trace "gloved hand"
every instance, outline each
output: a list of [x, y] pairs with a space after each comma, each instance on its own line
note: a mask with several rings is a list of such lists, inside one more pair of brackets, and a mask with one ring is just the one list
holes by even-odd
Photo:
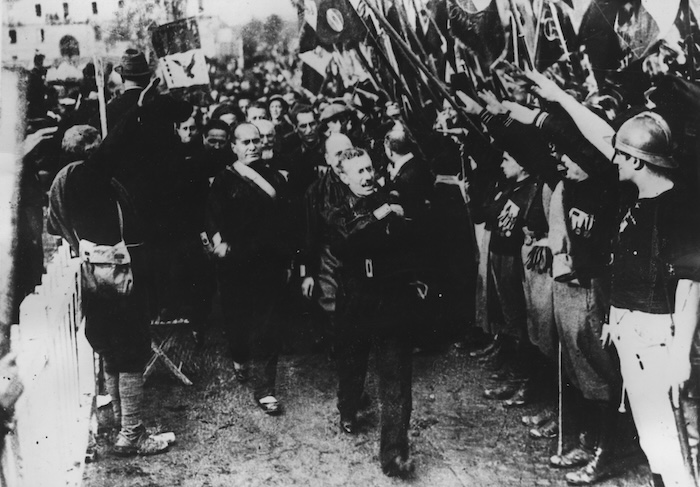
[[540, 274], [547, 272], [551, 272], [553, 258], [551, 250], [548, 246], [534, 246], [529, 253], [525, 263], [528, 270], [533, 270]]

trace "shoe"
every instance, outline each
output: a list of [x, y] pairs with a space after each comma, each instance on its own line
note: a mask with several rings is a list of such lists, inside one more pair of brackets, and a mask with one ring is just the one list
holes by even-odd
[[556, 413], [553, 409], [548, 407], [544, 409], [538, 413], [534, 415], [528, 416], [522, 416], [521, 420], [523, 425], [536, 427], [542, 425], [549, 420], [554, 418]]
[[486, 347], [479, 349], [473, 351], [469, 353], [469, 356], [473, 358], [478, 358], [483, 357], [490, 354], [496, 348], [498, 344], [497, 340], [492, 340]]
[[565, 478], [569, 485], [591, 485], [611, 475], [610, 451], [602, 448], [597, 448], [594, 456], [584, 467], [577, 471], [568, 473]]
[[660, 474], [652, 473], [652, 478], [650, 482], [649, 487], [665, 487], [662, 476]]
[[556, 438], [558, 433], [558, 422], [556, 418], [552, 418], [540, 426], [533, 428], [529, 431], [529, 436], [534, 439], [549, 439]]
[[565, 469], [584, 466], [588, 464], [593, 459], [593, 454], [591, 451], [580, 446], [577, 446], [566, 453], [562, 455], [555, 455], [550, 458], [549, 463], [550, 467], [560, 469]]
[[170, 445], [166, 440], [153, 437], [144, 428], [136, 440], [129, 440], [124, 434], [120, 432], [114, 445], [111, 451], [112, 455], [122, 457], [127, 457], [139, 455], [144, 456], [154, 455], [167, 452]]
[[495, 372], [489, 376], [489, 379], [499, 382], [512, 381], [522, 381], [526, 380], [526, 376], [520, 373], [513, 371], [510, 366], [506, 365], [501, 369]]
[[482, 365], [483, 369], [490, 372], [494, 372], [507, 366], [507, 358], [505, 352], [499, 350], [489, 357]]
[[483, 355], [478, 358], [477, 361], [480, 364], [486, 364], [493, 360], [496, 357], [501, 354], [502, 348], [500, 344], [496, 344], [490, 351]]
[[245, 364], [241, 364], [234, 362], [234, 375], [237, 381], [241, 383], [247, 382], [250, 377], [250, 372], [249, 367]]
[[517, 407], [523, 406], [531, 402], [532, 396], [532, 388], [528, 381], [526, 381], [520, 385], [519, 389], [517, 390], [513, 396], [503, 402], [502, 405], [504, 408], [508, 408]]
[[403, 459], [397, 455], [388, 463], [382, 467], [383, 473], [390, 477], [398, 477], [402, 479], [406, 479], [412, 475], [415, 470], [415, 465], [412, 459]]
[[507, 383], [492, 389], [485, 389], [483, 395], [486, 399], [494, 399], [501, 400], [506, 399], [513, 396], [518, 390], [518, 384], [512, 383]]
[[344, 417], [341, 416], [340, 423], [340, 427], [341, 431], [347, 434], [351, 435], [356, 433], [357, 429], [356, 422], [354, 418]]
[[269, 395], [256, 400], [259, 407], [268, 415], [274, 416], [282, 413], [281, 405], [277, 399], [273, 395]]

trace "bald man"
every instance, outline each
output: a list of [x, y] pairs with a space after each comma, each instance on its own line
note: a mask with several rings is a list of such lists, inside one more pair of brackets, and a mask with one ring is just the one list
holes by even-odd
[[262, 159], [267, 160], [273, 159], [277, 154], [275, 154], [275, 142], [276, 132], [274, 124], [270, 121], [265, 119], [257, 119], [251, 122], [254, 125], [258, 128], [261, 140], [261, 155]]
[[348, 137], [342, 134], [333, 134], [325, 141], [325, 150], [326, 172], [307, 189], [304, 199], [306, 230], [300, 270], [302, 281], [302, 294], [308, 299], [315, 299], [322, 311], [325, 324], [322, 333], [330, 339], [334, 321], [337, 280], [336, 274], [341, 262], [330, 252], [328, 228], [329, 212], [347, 198], [348, 187], [339, 179], [338, 157], [345, 150], [354, 146]]
[[[249, 123], [241, 123], [234, 130], [234, 151], [239, 159], [215, 177], [211, 189], [208, 204], [209, 235], [214, 245], [226, 330], [233, 359], [236, 378], [240, 383], [252, 378], [255, 402], [268, 415], [281, 414], [281, 407], [275, 395], [276, 369], [280, 346], [280, 322], [279, 309], [286, 285], [286, 277], [293, 248], [289, 248], [287, 183], [284, 177], [261, 157], [261, 137], [257, 127]], [[253, 364], [252, 357], [261, 359]], [[249, 371], [249, 365], [257, 366]]]

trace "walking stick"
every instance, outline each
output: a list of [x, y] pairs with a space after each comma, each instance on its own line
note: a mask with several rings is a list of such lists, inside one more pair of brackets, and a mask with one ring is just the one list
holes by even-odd
[[563, 351], [561, 341], [559, 341], [558, 348], [558, 431], [558, 436], [557, 455], [561, 457], [563, 454], [563, 373], [562, 369], [563, 363]]
[[698, 481], [693, 464], [691, 451], [689, 441], [687, 426], [684, 413], [680, 401], [678, 406], [675, 405], [671, 396], [671, 392], [669, 390], [669, 398], [673, 412], [676, 426], [678, 433], [680, 447], [683, 458], [683, 463], [686, 470], [693, 482], [693, 486], [698, 487]]

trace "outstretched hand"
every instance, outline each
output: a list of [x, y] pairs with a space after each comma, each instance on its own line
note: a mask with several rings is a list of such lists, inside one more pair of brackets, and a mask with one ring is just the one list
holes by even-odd
[[486, 105], [487, 110], [494, 115], [503, 114], [507, 112], [507, 110], [490, 90], [483, 90], [478, 93], [479, 97]]
[[144, 103], [151, 99], [155, 96], [157, 87], [161, 81], [159, 77], [154, 77], [144, 89], [141, 93], [138, 100], [138, 106], [143, 108]]
[[476, 101], [467, 95], [463, 92], [458, 90], [456, 93], [457, 97], [461, 100], [464, 106], [466, 112], [473, 115], [478, 115], [482, 110], [482, 106]]
[[58, 128], [56, 125], [52, 127], [47, 127], [40, 129], [33, 133], [27, 136], [24, 141], [23, 148], [23, 156], [26, 155], [33, 149], [41, 142], [49, 139], [53, 137], [56, 132]]
[[548, 101], [555, 102], [559, 102], [562, 96], [566, 94], [556, 83], [537, 71], [532, 70], [525, 73], [527, 77], [535, 85], [530, 89], [537, 95]]

